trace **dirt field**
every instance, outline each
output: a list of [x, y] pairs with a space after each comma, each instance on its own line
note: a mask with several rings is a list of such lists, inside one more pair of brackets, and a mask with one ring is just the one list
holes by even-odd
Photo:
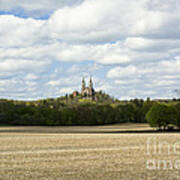
[[[124, 125], [85, 127], [2, 127], [0, 129], [0, 179], [5, 180], [27, 180], [31, 179], [44, 180], [73, 180], [104, 179], [113, 180], [111, 179], [134, 180], [154, 180], [158, 179], [167, 180], [176, 180], [180, 179], [180, 134], [176, 133], [150, 133], [140, 132], [143, 130], [151, 130], [147, 125], [128, 125]], [[141, 131], [136, 133], [129, 133], [129, 130], [136, 130]], [[123, 132], [128, 131], [127, 134]]]

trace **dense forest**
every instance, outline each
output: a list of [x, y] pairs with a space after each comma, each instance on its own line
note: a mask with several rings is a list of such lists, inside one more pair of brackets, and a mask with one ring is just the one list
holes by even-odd
[[151, 100], [148, 97], [146, 100], [140, 99], [134, 99], [127, 101], [122, 101], [112, 98], [108, 95], [104, 93], [100, 92], [96, 96], [96, 100], [87, 99], [81, 98], [81, 96], [74, 97], [71, 95], [67, 95], [59, 98], [53, 99], [45, 99], [34, 101], [20, 101], [1, 99], [0, 102], [0, 125], [49, 125], [53, 126], [66, 125], [98, 125], [120, 123], [130, 122], [133, 123], [144, 123], [148, 122], [151, 126], [159, 129], [180, 128], [180, 99], [166, 100]]

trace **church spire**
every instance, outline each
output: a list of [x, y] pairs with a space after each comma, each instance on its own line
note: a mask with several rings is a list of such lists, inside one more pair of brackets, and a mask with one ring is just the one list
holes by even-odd
[[82, 85], [81, 90], [84, 91], [86, 87], [84, 77], [82, 79]]
[[93, 86], [92, 77], [90, 77], [89, 84], [89, 88], [93, 89]]

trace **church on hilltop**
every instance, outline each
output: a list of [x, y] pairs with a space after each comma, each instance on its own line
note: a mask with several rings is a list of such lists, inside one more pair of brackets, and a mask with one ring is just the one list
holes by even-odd
[[94, 100], [95, 99], [95, 95], [96, 93], [93, 87], [93, 82], [91, 77], [90, 77], [88, 86], [86, 86], [86, 83], [83, 76], [82, 81], [81, 87], [81, 91], [80, 93], [77, 91], [75, 91], [72, 93], [73, 97], [77, 97], [77, 96], [81, 95], [82, 98], [86, 99], [90, 99]]
[[89, 85], [90, 86], [86, 87], [86, 84], [83, 76], [81, 88], [81, 93], [82, 97], [93, 97], [95, 95], [95, 91], [93, 87], [93, 84], [92, 79], [90, 76]]

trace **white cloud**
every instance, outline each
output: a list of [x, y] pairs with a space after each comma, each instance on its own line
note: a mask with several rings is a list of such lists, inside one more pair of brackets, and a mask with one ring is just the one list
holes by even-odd
[[34, 17], [45, 16], [55, 10], [66, 6], [70, 6], [78, 4], [83, 1], [81, 0], [50, 0], [52, 1], [46, 0], [31, 0], [31, 2], [30, 2], [27, 0], [16, 1], [8, 0], [0, 0], [0, 10], [3, 11], [12, 11], [19, 13], [19, 14], [22, 13], [22, 9], [25, 15], [29, 15]]
[[118, 85], [123, 85], [136, 84], [136, 85], [141, 83], [142, 82], [138, 79], [134, 79], [136, 78], [132, 79], [117, 79], [113, 82]]
[[73, 86], [80, 85], [81, 79], [80, 77], [76, 76], [67, 76], [69, 77], [65, 77], [54, 80], [55, 79], [50, 80], [47, 84], [51, 86], [57, 86], [59, 87], [62, 86], [60, 87], [65, 86]]
[[178, 58], [174, 59], [176, 60], [168, 61], [169, 60], [159, 62], [157, 63], [148, 63], [144, 66], [140, 64], [141, 65], [136, 66], [132, 65], [124, 66], [126, 67], [121, 67], [121, 66], [113, 68], [107, 73], [107, 77], [110, 78], [128, 77], [131, 76], [142, 77], [146, 75], [156, 76], [161, 75], [165, 75], [167, 76], [172, 74], [175, 75], [180, 74], [180, 59]]
[[[87, 0], [78, 6], [73, 7], [69, 7], [62, 9], [56, 11], [51, 17], [48, 21], [48, 25], [49, 31], [53, 38], [63, 40], [69, 42], [104, 42], [115, 41], [119, 40], [128, 36], [148, 36], [156, 38], [160, 38], [166, 36], [166, 38], [172, 37], [177, 35], [179, 27], [179, 23], [176, 23], [180, 16], [180, 13], [176, 10], [172, 12], [166, 11], [157, 11], [146, 8], [148, 1], [141, 0], [133, 1], [129, 0], [125, 1], [119, 0], [114, 0], [113, 2], [108, 0]], [[171, 27], [177, 27], [175, 29]]]
[[[178, 30], [179, 26], [176, 19], [180, 17], [180, 13], [176, 12], [171, 13], [167, 11], [155, 11], [146, 7], [149, 1], [139, 0], [135, 2], [129, 0], [125, 2], [120, 0], [116, 0], [113, 2], [106, 0], [87, 0], [77, 6], [66, 7], [58, 10], [47, 20], [24, 19], [8, 15], [0, 16], [0, 24], [1, 22], [0, 32], [4, 35], [0, 37], [1, 57], [6, 58], [9, 56], [16, 58], [22, 57], [25, 58], [54, 59], [64, 61], [75, 61], [94, 60], [103, 64], [109, 64], [128, 63], [134, 60], [140, 60], [146, 58], [147, 60], [169, 58], [173, 53], [173, 49], [176, 49], [180, 45], [180, 41], [175, 37], [180, 35]], [[166, 37], [162, 40], [162, 35]], [[110, 43], [115, 40], [114, 44]], [[97, 45], [101, 42], [105, 43]]]
[[[155, 97], [160, 91], [160, 89], [177, 88], [180, 86], [178, 82], [180, 68], [180, 25], [179, 21], [180, 17], [180, 11], [179, 0], [139, 0], [135, 1], [129, 0], [125, 1], [121, 0], [117, 0], [111, 1], [107, 0], [61, 1], [54, 0], [50, 1], [45, 0], [36, 2], [32, 0], [31, 3], [27, 1], [16, 2], [8, 0], [0, 0], [0, 10], [18, 12], [18, 8], [22, 10], [33, 17], [37, 17], [51, 12], [49, 19], [45, 20], [40, 20], [29, 18], [22, 18], [11, 15], [0, 15], [0, 78], [16, 79], [11, 82], [22, 88], [18, 93], [22, 95], [31, 90], [34, 97], [37, 91], [39, 96], [43, 96], [61, 93], [58, 89], [65, 88], [72, 89], [80, 85], [76, 78], [86, 72], [90, 73], [97, 72], [97, 79], [101, 77], [107, 72], [107, 77], [99, 84], [97, 88], [104, 88], [114, 95], [119, 97], [119, 93], [124, 97], [132, 97], [133, 94], [143, 94], [143, 91], [148, 93], [156, 91], [156, 94], [152, 93]], [[45, 78], [41, 81], [38, 73], [42, 73], [44, 70], [48, 71]], [[35, 80], [41, 83], [42, 90], [36, 88]], [[21, 75], [23, 76], [24, 84], [17, 84], [23, 79], [17, 79]], [[65, 65], [57, 68], [58, 62]], [[131, 88], [133, 88], [134, 92], [130, 92]], [[94, 63], [89, 65], [89, 61]], [[98, 70], [102, 71], [98, 75]], [[83, 61], [82, 65], [78, 64]], [[73, 67], [69, 67], [71, 63]], [[11, 87], [10, 83], [6, 83]], [[165, 92], [164, 96], [168, 95]]]
[[140, 37], [129, 37], [131, 38], [127, 38], [124, 44], [125, 46], [126, 47], [133, 50], [156, 52], [160, 52], [169, 50], [174, 49], [180, 46], [180, 40], [178, 39], [151, 39]]
[[167, 1], [159, 0], [150, 0], [152, 1], [148, 1], [146, 7], [147, 5], [147, 8], [152, 10], [159, 11], [167, 11], [176, 10], [180, 9], [180, 1], [176, 0], [165, 0]]
[[154, 86], [152, 87], [156, 86], [154, 87], [163, 86], [172, 86], [176, 84], [178, 82], [175, 80], [168, 80], [163, 78], [161, 79], [152, 80], [150, 84], [145, 84], [146, 87], [151, 87]]
[[37, 61], [35, 62], [31, 60], [15, 60], [7, 59], [9, 60], [4, 60], [0, 62], [0, 71], [3, 72], [12, 72], [27, 71], [27, 72], [30, 71], [40, 72], [44, 68], [49, 64], [47, 61]]
[[74, 89], [69, 87], [64, 87], [66, 88], [62, 88], [58, 91], [62, 94], [63, 94], [63, 95], [72, 93]]
[[158, 98], [158, 96], [162, 96], [170, 98], [172, 97], [172, 92], [179, 87], [180, 87], [179, 76], [180, 76], [179, 65], [180, 61], [179, 57], [178, 57], [173, 60], [169, 61], [168, 60], [159, 62], [157, 64], [156, 62], [152, 63], [145, 63], [136, 65], [130, 65], [122, 67], [115, 67], [108, 71], [107, 76], [109, 78], [117, 85], [119, 85], [118, 89], [119, 89], [124, 96], [131, 97], [131, 98], [136, 97], [147, 97], [149, 96]]
[[41, 38], [41, 32], [40, 32], [42, 24], [45, 23], [41, 20], [36, 20], [29, 18], [30, 19], [25, 19], [13, 16], [14, 15], [1, 15], [0, 18], [0, 25], [1, 23], [0, 30], [0, 34], [3, 34], [3, 36], [0, 36], [0, 47], [23, 47], [27, 46], [32, 45], [35, 43], [40, 42]]
[[81, 67], [75, 64], [71, 66], [67, 71], [69, 73], [76, 73], [80, 71], [81, 71]]
[[128, 65], [130, 66], [124, 67], [116, 67], [112, 69], [107, 73], [107, 77], [110, 78], [123, 77], [135, 75], [138, 73], [138, 69], [134, 66]]
[[[53, 38], [64, 40], [70, 42], [107, 42], [119, 39], [120, 38], [125, 37], [129, 34], [134, 34], [135, 32], [131, 32], [133, 28], [137, 27], [137, 24], [142, 17], [144, 21], [146, 21], [145, 17], [146, 13], [143, 8], [144, 2], [139, 0], [135, 2], [130, 0], [126, 1], [116, 0], [112, 2], [108, 0], [87, 0], [78, 6], [61, 9], [55, 12], [48, 21], [48, 26]], [[151, 22], [151, 18], [149, 18], [149, 22], [146, 23], [151, 23], [151, 31], [153, 28], [153, 23]], [[139, 27], [139, 31], [143, 31], [140, 29], [143, 29]], [[158, 14], [155, 18], [158, 19]]]
[[33, 80], [37, 80], [38, 79], [37, 75], [30, 73], [28, 74], [23, 78], [26, 80], [31, 80], [29, 81]]

